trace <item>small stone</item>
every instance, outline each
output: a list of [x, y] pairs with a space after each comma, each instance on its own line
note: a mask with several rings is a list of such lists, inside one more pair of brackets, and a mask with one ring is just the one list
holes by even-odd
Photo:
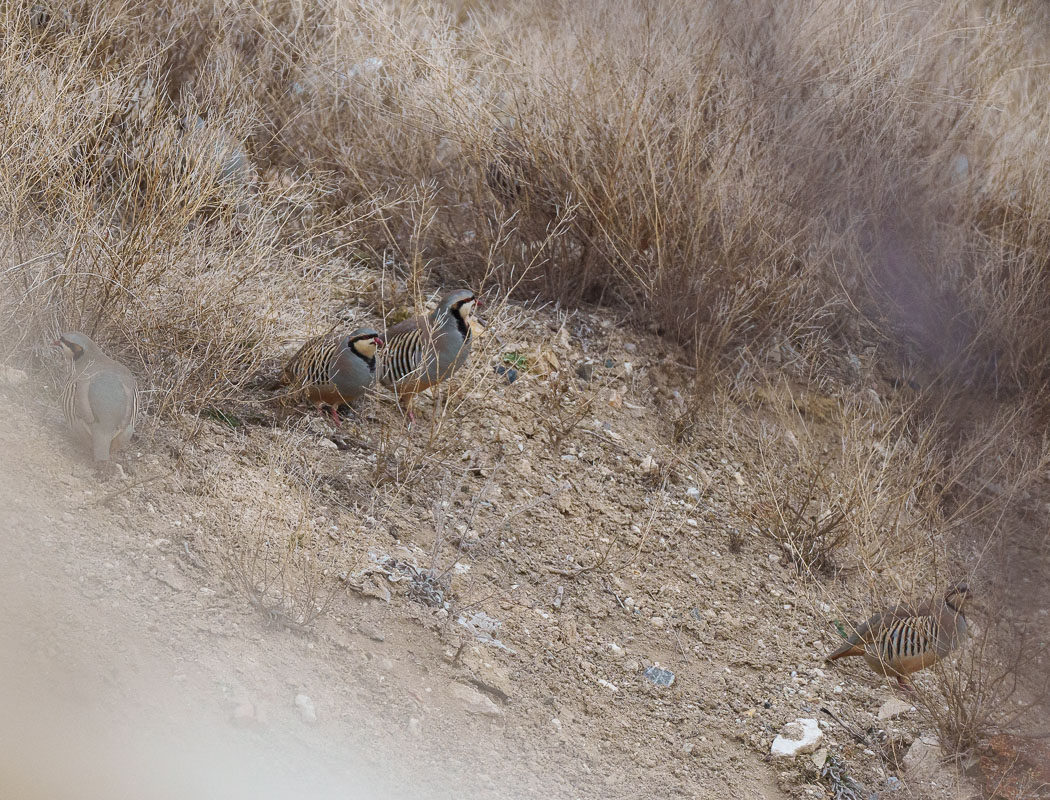
[[589, 382], [593, 377], [594, 365], [589, 362], [584, 362], [577, 366], [576, 373], [581, 380]]
[[815, 768], [819, 770], [822, 769], [828, 758], [828, 752], [827, 748], [821, 748], [812, 754], [811, 758]]
[[914, 710], [914, 707], [909, 703], [896, 698], [890, 698], [884, 702], [878, 711], [877, 715], [879, 720], [890, 720], [896, 717]]
[[673, 672], [655, 665], [647, 668], [643, 674], [653, 684], [660, 687], [668, 687], [672, 686], [675, 680], [675, 676]]
[[385, 641], [385, 635], [371, 624], [363, 622], [358, 625], [358, 632], [362, 635], [374, 641], [379, 642]]
[[572, 500], [567, 492], [560, 493], [555, 501], [555, 507], [562, 513], [566, 515], [571, 515], [573, 508]]
[[312, 700], [306, 694], [299, 694], [295, 696], [294, 703], [299, 712], [302, 719], [309, 724], [314, 724], [317, 720], [316, 711]]
[[774, 758], [794, 759], [797, 755], [813, 753], [819, 746], [823, 738], [823, 734], [816, 720], [809, 718], [803, 718], [787, 724], [772, 743], [770, 753]]
[[701, 496], [700, 489], [697, 487], [688, 487], [686, 490], [687, 497], [693, 500], [699, 500]]
[[692, 756], [696, 750], [694, 742], [688, 742], [683, 745], [682, 751], [683, 755], [688, 756]]
[[416, 738], [422, 738], [422, 726], [421, 722], [418, 718], [410, 717], [408, 724], [408, 728], [411, 735]]
[[663, 617], [658, 616], [654, 616], [650, 619], [652, 626], [658, 629], [661, 629], [665, 627], [665, 621]]
[[519, 376], [518, 370], [502, 365], [498, 365], [494, 367], [495, 374], [505, 377], [508, 384], [511, 384], [517, 380]]
[[913, 778], [932, 775], [939, 767], [943, 755], [937, 739], [932, 736], [921, 736], [912, 743], [902, 760], [903, 771]]
[[247, 700], [240, 700], [231, 713], [231, 722], [238, 727], [251, 727], [261, 723], [253, 704]]
[[319, 440], [318, 444], [322, 447], [329, 449], [338, 449], [338, 444], [330, 438], [324, 437]]
[[737, 485], [743, 487], [745, 483], [744, 479], [740, 472], [734, 472], [732, 476]]
[[615, 361], [612, 359], [606, 359], [604, 363], [605, 368], [610, 369], [614, 368], [615, 366]]
[[462, 684], [455, 684], [451, 690], [452, 694], [463, 706], [467, 713], [481, 716], [496, 717], [502, 716], [502, 711], [490, 698], [478, 691]]
[[629, 353], [635, 353], [637, 350], [637, 345], [633, 343], [629, 342], [624, 345], [624, 350]]
[[651, 455], [647, 455], [641, 460], [640, 468], [643, 473], [649, 475], [659, 472], [659, 465], [656, 459]]

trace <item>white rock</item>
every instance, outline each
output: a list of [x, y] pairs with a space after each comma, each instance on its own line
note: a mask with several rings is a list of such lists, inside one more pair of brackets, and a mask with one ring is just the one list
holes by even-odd
[[877, 715], [879, 720], [888, 720], [896, 718], [896, 717], [914, 710], [914, 705], [896, 698], [890, 698], [884, 702], [878, 711]]
[[777, 758], [792, 759], [801, 754], [813, 753], [819, 746], [823, 739], [823, 734], [816, 720], [809, 718], [801, 718], [786, 725], [778, 736], [773, 741], [770, 752], [772, 756]]
[[659, 465], [656, 459], [651, 455], [647, 455], [642, 459], [640, 466], [641, 471], [645, 474], [652, 474], [658, 472], [659, 468]]
[[938, 740], [934, 736], [924, 735], [914, 741], [902, 760], [903, 771], [913, 778], [919, 778], [925, 776], [930, 776], [938, 770], [943, 756]]
[[317, 719], [315, 707], [312, 700], [306, 694], [298, 694], [295, 698], [294, 702], [303, 720], [308, 723], [314, 723]]
[[489, 697], [473, 689], [462, 684], [455, 684], [451, 692], [454, 697], [459, 700], [468, 713], [481, 716], [498, 717], [502, 716], [502, 711]]
[[653, 627], [660, 629], [664, 628], [665, 624], [664, 618], [659, 616], [653, 616], [651, 619], [651, 623]]
[[691, 499], [695, 500], [699, 500], [701, 496], [700, 488], [696, 487], [688, 487], [686, 490], [686, 495]]

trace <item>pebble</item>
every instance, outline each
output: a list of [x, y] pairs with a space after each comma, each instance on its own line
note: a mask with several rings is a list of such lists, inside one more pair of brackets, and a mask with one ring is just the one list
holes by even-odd
[[700, 488], [694, 486], [686, 488], [686, 494], [690, 499], [695, 500], [699, 500], [701, 496]]
[[584, 381], [591, 381], [593, 377], [594, 365], [588, 362], [584, 362], [577, 366], [576, 373], [579, 378]]
[[231, 722], [238, 727], [250, 727], [263, 723], [253, 704], [247, 700], [242, 700], [236, 705], [231, 714]]
[[787, 724], [773, 741], [771, 746], [770, 753], [774, 758], [792, 759], [801, 754], [810, 754], [817, 750], [823, 739], [823, 733], [815, 719], [803, 718]]
[[461, 684], [455, 684], [450, 692], [461, 704], [467, 713], [480, 716], [497, 717], [502, 716], [502, 711], [490, 698], [476, 690]]
[[315, 707], [312, 700], [306, 694], [299, 694], [295, 696], [294, 703], [304, 721], [310, 724], [315, 723], [317, 719]]
[[624, 350], [629, 353], [633, 353], [637, 351], [637, 345], [633, 343], [629, 342], [624, 345]]
[[410, 717], [408, 724], [409, 733], [416, 738], [422, 738], [422, 725], [420, 720], [415, 717]]
[[905, 754], [902, 760], [903, 771], [913, 778], [920, 776], [930, 776], [939, 768], [943, 754], [936, 738], [927, 734], [916, 739]]
[[665, 627], [665, 621], [663, 617], [657, 616], [653, 616], [651, 619], [652, 626], [658, 629], [661, 629]]
[[362, 622], [358, 626], [358, 632], [362, 635], [374, 641], [379, 642], [385, 641], [385, 635], [371, 624]]
[[503, 365], [498, 365], [494, 367], [495, 374], [505, 377], [508, 384], [512, 384], [518, 379], [519, 375], [518, 371], [514, 368], [507, 367]]
[[659, 468], [659, 465], [656, 459], [651, 455], [647, 455], [642, 460], [640, 465], [641, 471], [645, 474], [652, 474], [658, 472]]
[[652, 683], [657, 686], [664, 687], [668, 687], [672, 686], [675, 680], [675, 676], [673, 672], [655, 665], [647, 668], [644, 673], [645, 677]]
[[909, 703], [896, 698], [890, 698], [884, 702], [878, 711], [877, 715], [879, 720], [888, 720], [896, 718], [896, 717], [914, 710], [914, 707]]

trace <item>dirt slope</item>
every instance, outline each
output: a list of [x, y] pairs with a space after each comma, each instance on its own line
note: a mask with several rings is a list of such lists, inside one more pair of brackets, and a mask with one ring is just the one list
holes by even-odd
[[[891, 723], [876, 722], [875, 713], [892, 692], [859, 668], [827, 669], [820, 660], [836, 639], [817, 609], [825, 594], [802, 586], [772, 541], [733, 541], [733, 514], [710, 484], [731, 481], [747, 503], [750, 454], [731, 451], [717, 435], [727, 420], [699, 420], [691, 455], [673, 454], [665, 447], [678, 399], [663, 381], [671, 361], [645, 345], [629, 347], [615, 327], [595, 317], [564, 326], [554, 315], [502, 334], [503, 350], [518, 336], [568, 369], [591, 362], [578, 376], [589, 404], [557, 449], [545, 433], [550, 401], [539, 368], [510, 385], [490, 370], [491, 351], [477, 354], [480, 383], [449, 414], [457, 424], [429, 430], [430, 409], [409, 440], [339, 451], [319, 420], [228, 427], [215, 421], [149, 428], [125, 459], [128, 476], [102, 483], [67, 439], [44, 386], [5, 387], [0, 436], [0, 590], [10, 647], [3, 695], [19, 712], [0, 716], [0, 739], [26, 746], [0, 768], [23, 779], [24, 796], [75, 796], [94, 779], [100, 797], [122, 796], [113, 785], [159, 785], [156, 797], [185, 784], [203, 797], [258, 796], [349, 796], [482, 798], [819, 797], [827, 790], [807, 758], [786, 766], [768, 761], [769, 743], [784, 724], [801, 716], [822, 719], [827, 742], [871, 791], [906, 791], [916, 798], [968, 796], [952, 772], [900, 777], [820, 712], [825, 706], [858, 730], [886, 729], [905, 746], [923, 731], [914, 711]], [[288, 575], [261, 575], [257, 561], [292, 540], [314, 542], [310, 554], [325, 585], [341, 574], [353, 588], [337, 594], [324, 615], [304, 627], [293, 623], [305, 605]], [[257, 587], [288, 583], [290, 600], [261, 614], [238, 588], [237, 571]], [[399, 432], [395, 412], [381, 404], [362, 424]], [[674, 671], [671, 687], [656, 687], [644, 674], [652, 666]], [[300, 514], [294, 486], [309, 485], [309, 510]], [[440, 581], [416, 580], [414, 569], [435, 566]], [[309, 696], [317, 721], [305, 720], [298, 696]], [[421, 440], [431, 442], [430, 456], [417, 460]]]

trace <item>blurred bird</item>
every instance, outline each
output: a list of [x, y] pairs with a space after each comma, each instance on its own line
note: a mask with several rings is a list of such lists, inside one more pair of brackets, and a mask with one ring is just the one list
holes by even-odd
[[951, 587], [942, 598], [935, 598], [916, 606], [901, 604], [876, 614], [858, 627], [845, 643], [826, 658], [827, 663], [849, 656], [863, 655], [870, 669], [880, 675], [896, 678], [903, 689], [912, 691], [909, 675], [930, 666], [949, 655], [964, 639], [968, 630], [963, 608], [972, 593], [962, 582]]
[[368, 328], [360, 328], [348, 334], [337, 333], [308, 340], [285, 366], [279, 380], [279, 385], [292, 387], [293, 393], [302, 393], [320, 410], [327, 405], [334, 423], [339, 424], [338, 406], [348, 404], [360, 398], [374, 383], [376, 368], [376, 353], [385, 343], [376, 330]]
[[382, 360], [380, 379], [383, 384], [393, 390], [399, 402], [403, 401], [410, 423], [414, 418], [410, 405], [414, 395], [447, 379], [469, 360], [472, 342], [471, 314], [480, 301], [472, 291], [463, 289], [447, 294], [432, 313], [405, 320], [392, 327], [387, 333], [387, 349]]
[[127, 368], [105, 355], [97, 345], [85, 334], [76, 332], [63, 333], [53, 344], [71, 358], [70, 376], [63, 393], [63, 406], [67, 421], [74, 433], [91, 444], [94, 457], [97, 462], [105, 462], [127, 445], [133, 435], [138, 408], [137, 384], [135, 378]]

